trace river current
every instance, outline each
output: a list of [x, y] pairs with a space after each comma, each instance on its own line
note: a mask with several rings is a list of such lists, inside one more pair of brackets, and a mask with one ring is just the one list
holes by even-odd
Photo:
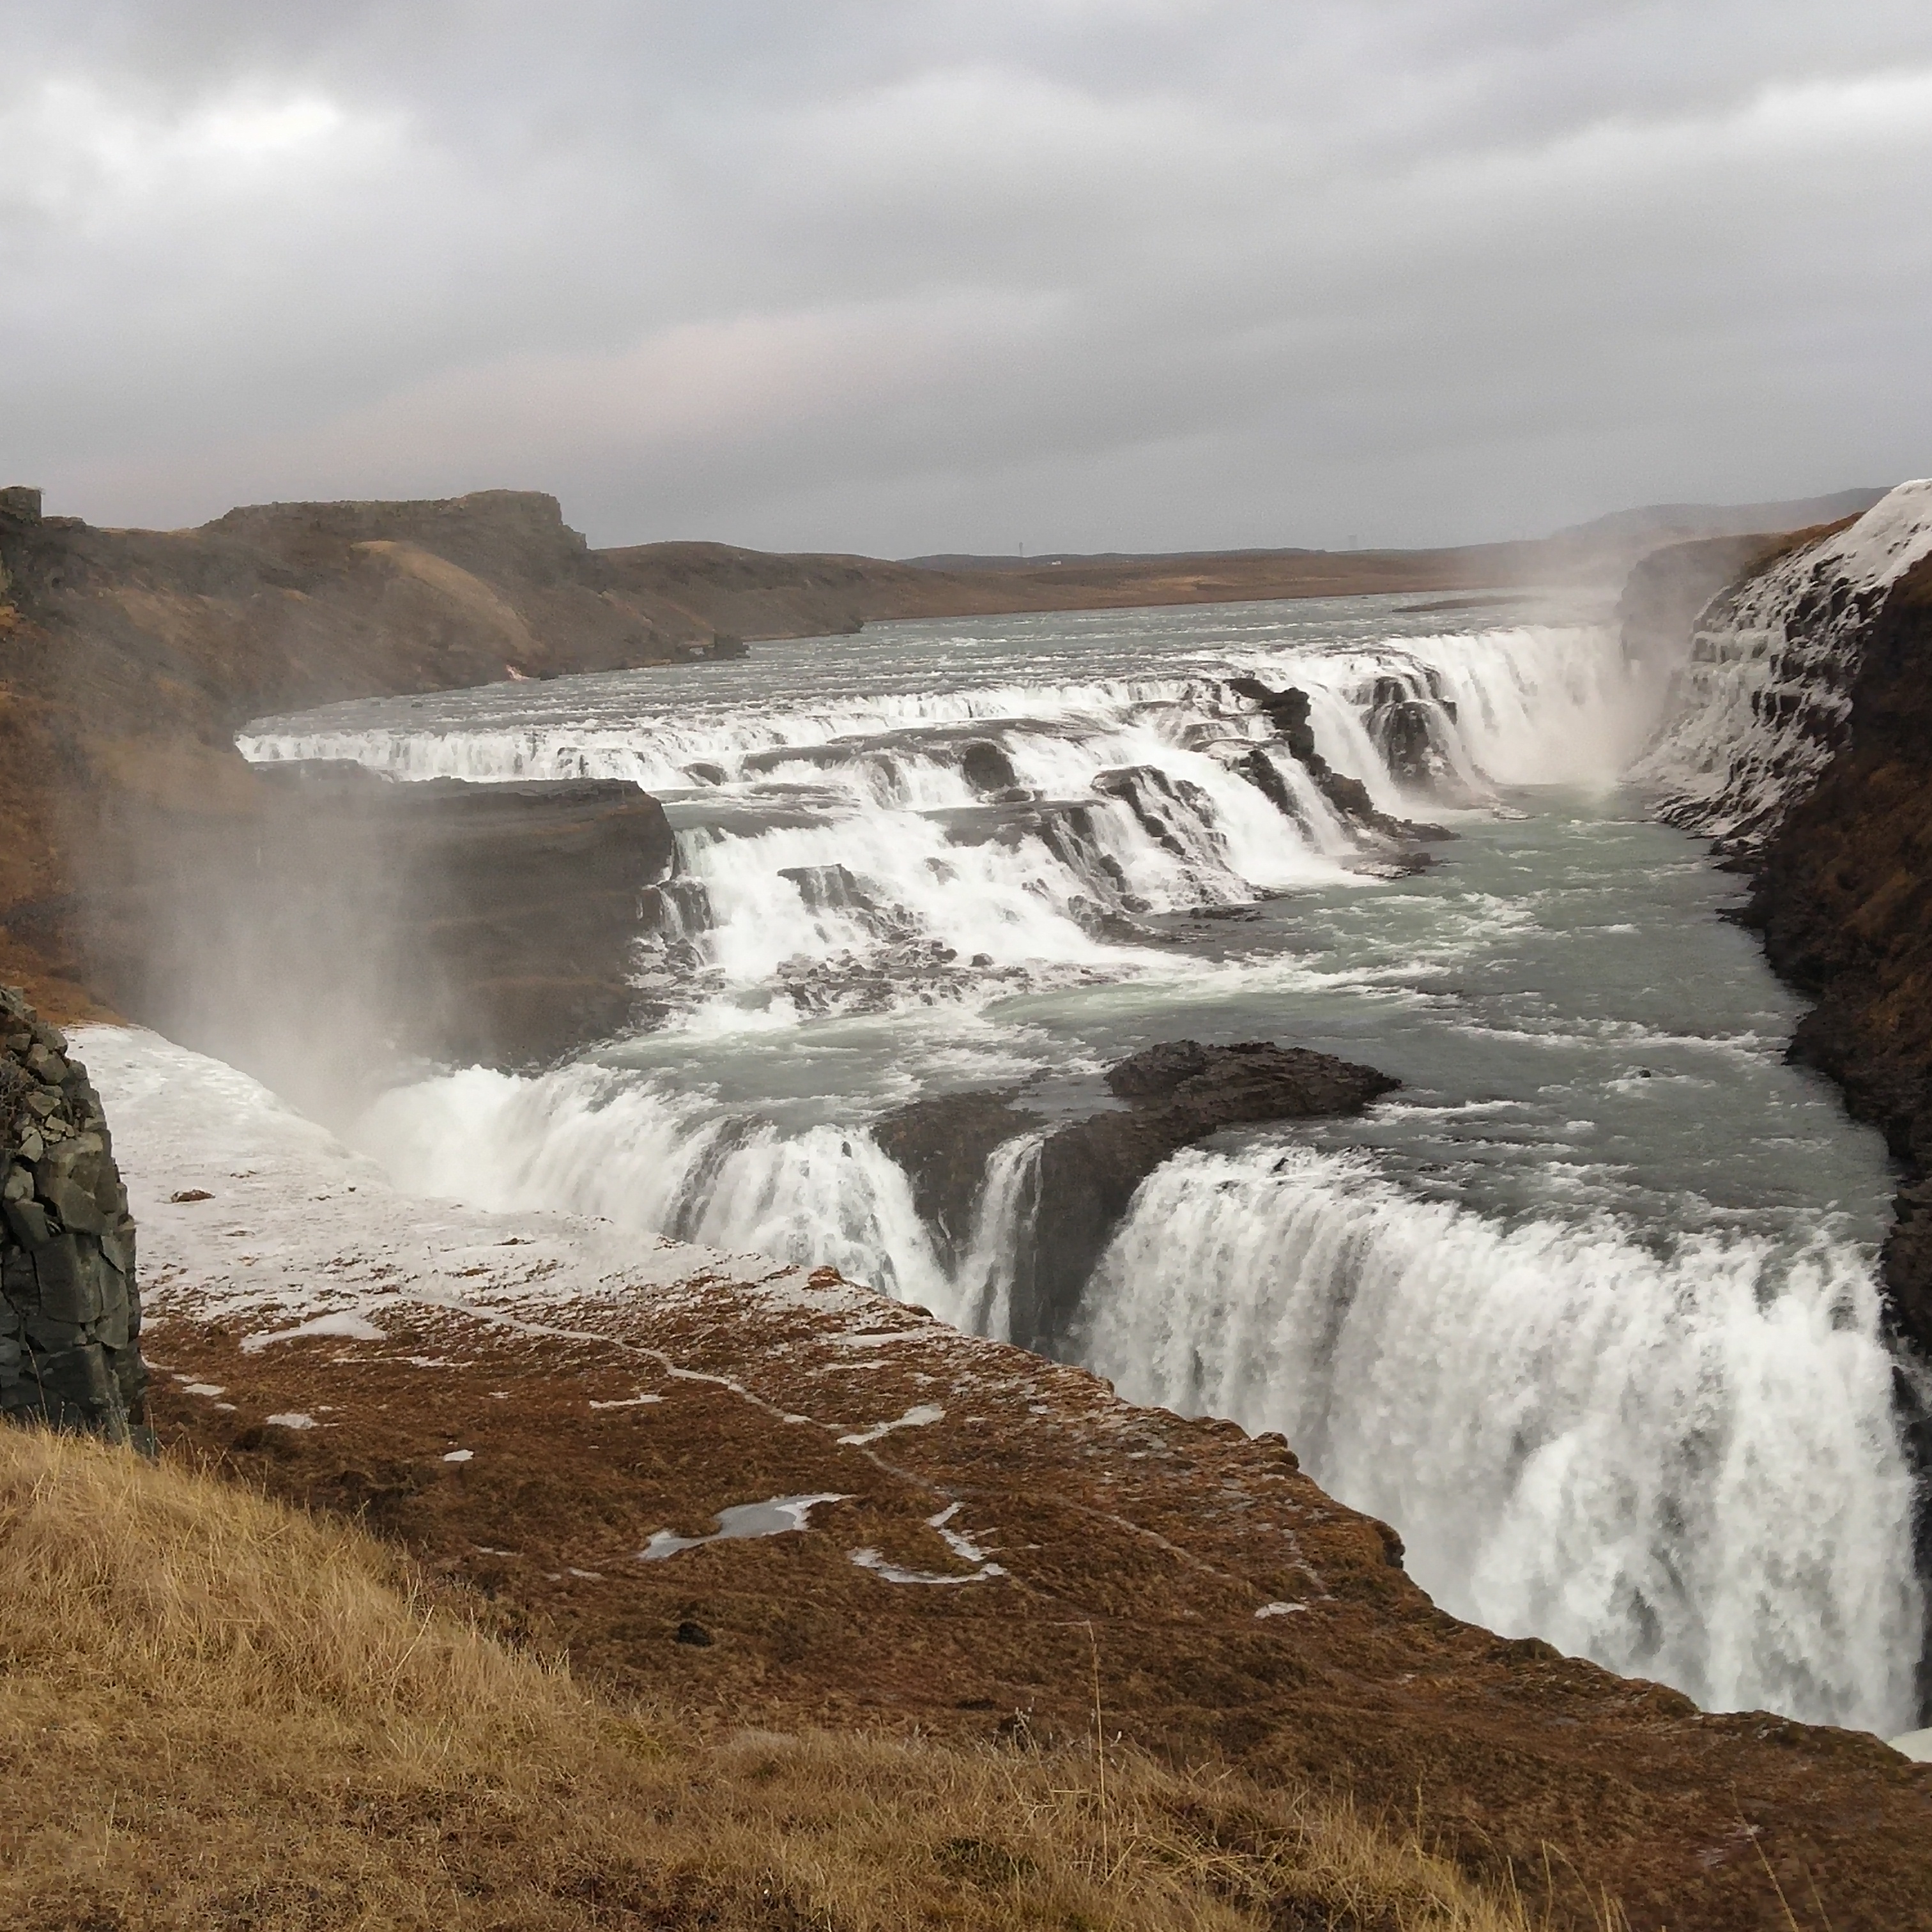
[[[544, 1076], [458, 1070], [384, 1094], [350, 1132], [404, 1186], [496, 1207], [564, 1207], [722, 1247], [824, 1263], [981, 1332], [1002, 1334], [1012, 1257], [1030, 1209], [1028, 1138], [994, 1154], [970, 1232], [940, 1239], [867, 1124], [914, 1097], [1012, 1087], [1048, 1118], [1106, 1104], [1102, 1070], [1156, 1040], [1274, 1039], [1372, 1063], [1404, 1085], [1360, 1118], [1232, 1133], [1175, 1156], [1148, 1179], [1089, 1285], [1064, 1348], [1136, 1399], [1283, 1432], [1326, 1488], [1397, 1526], [1414, 1576], [1452, 1612], [1678, 1686], [1709, 1708], [1764, 1708], [1891, 1733], [1910, 1724], [1922, 1612], [1910, 1560], [1911, 1478], [1897, 1433], [1872, 1267], [1892, 1184], [1881, 1144], [1783, 1053], [1799, 1006], [1724, 913], [1738, 885], [1620, 783], [1664, 702], [1602, 620], [1515, 604], [1448, 611], [1380, 598], [878, 626], [856, 638], [759, 645], [748, 659], [338, 706], [250, 728], [251, 758], [352, 757], [400, 778], [622, 777], [662, 799], [678, 835], [678, 873], [648, 908], [638, 970], [656, 1024]], [[1318, 750], [1388, 811], [1454, 831], [1414, 874], [1344, 820], [1231, 678], [1306, 690]]]

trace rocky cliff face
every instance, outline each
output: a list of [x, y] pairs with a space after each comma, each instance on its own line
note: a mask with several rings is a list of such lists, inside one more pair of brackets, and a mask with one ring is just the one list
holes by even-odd
[[689, 609], [623, 596], [550, 498], [502, 491], [448, 502], [262, 506], [187, 532], [112, 532], [40, 516], [31, 491], [0, 499], [0, 565], [8, 577], [4, 696], [0, 710], [0, 951], [44, 1001], [74, 1017], [118, 1010], [279, 1073], [278, 1058], [246, 1050], [268, 1004], [286, 1040], [336, 1023], [375, 1052], [514, 1062], [546, 1058], [623, 1024], [642, 893], [669, 869], [669, 833], [656, 803], [628, 786], [412, 787], [253, 772], [233, 748], [235, 727], [272, 704], [500, 680], [507, 668], [590, 670], [719, 648], [716, 629]]
[[1852, 736], [1852, 693], [1872, 628], [1882, 618], [1902, 580], [1932, 550], [1932, 482], [1900, 484], [1862, 516], [1812, 541], [1801, 536], [1714, 599], [1698, 618], [1666, 728], [1634, 774], [1660, 789], [1666, 817], [1712, 836], [1727, 850], [1746, 856], [1762, 851]]
[[[1907, 1350], [1897, 1379], [1898, 1400], [1922, 1477], [1917, 1537], [1920, 1572], [1932, 1578], [1932, 482], [1903, 484], [1862, 519], [1819, 540], [1796, 544], [1716, 599], [1700, 620], [1681, 709], [1650, 755], [1647, 769], [1669, 786], [1668, 810], [1679, 822], [1715, 836], [1754, 880], [1744, 921], [1762, 932], [1772, 964], [1817, 1002], [1796, 1029], [1790, 1055], [1836, 1081], [1852, 1114], [1882, 1129], [1903, 1172], [1881, 1265], [1891, 1318]], [[1922, 1694], [1932, 1697], [1932, 1663], [1928, 1663]]]
[[178, 816], [155, 832], [135, 823], [115, 825], [106, 848], [126, 862], [62, 914], [98, 985], [121, 1012], [268, 1078], [291, 1098], [328, 1112], [355, 1096], [344, 1073], [377, 1082], [405, 1058], [513, 1066], [547, 1062], [586, 1042], [622, 1031], [632, 1018], [640, 906], [673, 866], [673, 836], [658, 801], [633, 785], [610, 781], [495, 784], [394, 782], [354, 765], [327, 764], [268, 767], [251, 780], [258, 801], [248, 817]]
[[62, 1033], [42, 1022], [16, 988], [0, 988], [0, 1142], [4, 1142], [4, 1225], [0, 1225], [0, 1415], [152, 1445], [146, 1414], [146, 1376], [140, 1349], [141, 1309], [136, 1275], [135, 1232], [100, 1100]]
[[1855, 1114], [1880, 1126], [1908, 1173], [1886, 1257], [1886, 1278], [1899, 1328], [1929, 1354], [1932, 1349], [1932, 481], [1901, 484], [1864, 516], [1815, 539], [1791, 544], [1713, 601], [1698, 620], [1677, 709], [1638, 771], [1664, 787], [1666, 814], [1719, 840], [1755, 881], [1747, 920], [1762, 932], [1773, 965], [1820, 1002], [1796, 1030], [1792, 1054], [1838, 1081]]
[[1886, 1280], [1900, 1327], [1932, 1357], [1932, 554], [1900, 577], [1882, 605], [1860, 629], [1847, 691], [1844, 741], [1806, 795], [1794, 802], [1760, 859], [1748, 920], [1762, 930], [1773, 965], [1819, 1000], [1798, 1028], [1792, 1053], [1839, 1082], [1853, 1114], [1880, 1126], [1907, 1172], [1885, 1258]]
[[1105, 1078], [1118, 1106], [1054, 1127], [1024, 1109], [1018, 1091], [944, 1096], [916, 1102], [886, 1117], [874, 1130], [879, 1143], [913, 1178], [915, 1202], [941, 1240], [963, 1252], [974, 1198], [995, 1149], [1030, 1132], [1040, 1137], [1028, 1190], [1030, 1208], [1018, 1229], [1007, 1326], [1009, 1339], [1040, 1353], [1052, 1354], [1066, 1342], [1089, 1276], [1142, 1180], [1172, 1154], [1229, 1127], [1355, 1112], [1400, 1083], [1377, 1070], [1310, 1051], [1256, 1041], [1225, 1047], [1185, 1040], [1151, 1047], [1115, 1065]]

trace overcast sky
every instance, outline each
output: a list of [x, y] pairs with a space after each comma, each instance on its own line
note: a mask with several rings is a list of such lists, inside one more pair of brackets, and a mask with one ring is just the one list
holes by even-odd
[[494, 0], [0, 2], [0, 479], [43, 484], [50, 508], [104, 522], [181, 524], [266, 498], [446, 494], [500, 484], [548, 489], [598, 544], [677, 536], [882, 553], [1460, 541], [1538, 531], [1634, 502], [1792, 496], [1932, 471], [1932, 4], [1917, 0]]

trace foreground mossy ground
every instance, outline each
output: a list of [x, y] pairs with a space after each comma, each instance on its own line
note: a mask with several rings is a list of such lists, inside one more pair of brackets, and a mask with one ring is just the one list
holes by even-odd
[[1267, 1792], [1232, 1774], [1167, 1767], [1124, 1750], [998, 1749], [860, 1735], [696, 1734], [671, 1709], [619, 1709], [550, 1662], [508, 1648], [416, 1588], [393, 1554], [352, 1526], [304, 1516], [223, 1478], [40, 1432], [0, 1429], [0, 1918], [46, 1928], [754, 1927], [1316, 1928], [1522, 1929], [1532, 1922], [1519, 1904], [1484, 1894], [1402, 1828], [1385, 1828], [1315, 1794]]

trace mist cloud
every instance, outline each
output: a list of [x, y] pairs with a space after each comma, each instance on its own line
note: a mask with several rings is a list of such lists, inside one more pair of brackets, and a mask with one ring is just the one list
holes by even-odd
[[900, 554], [930, 549], [1453, 541], [1536, 531], [1633, 501], [1768, 496], [1890, 480], [1932, 466], [1932, 254], [1922, 239], [1932, 173], [1932, 18], [1921, 4], [1825, 10], [1803, 0], [1654, 5], [1530, 0], [1053, 0], [786, 4], [86, 4], [1, 8], [0, 467], [95, 521], [182, 524], [263, 497], [442, 494], [502, 484], [550, 488], [597, 542], [680, 536]]

